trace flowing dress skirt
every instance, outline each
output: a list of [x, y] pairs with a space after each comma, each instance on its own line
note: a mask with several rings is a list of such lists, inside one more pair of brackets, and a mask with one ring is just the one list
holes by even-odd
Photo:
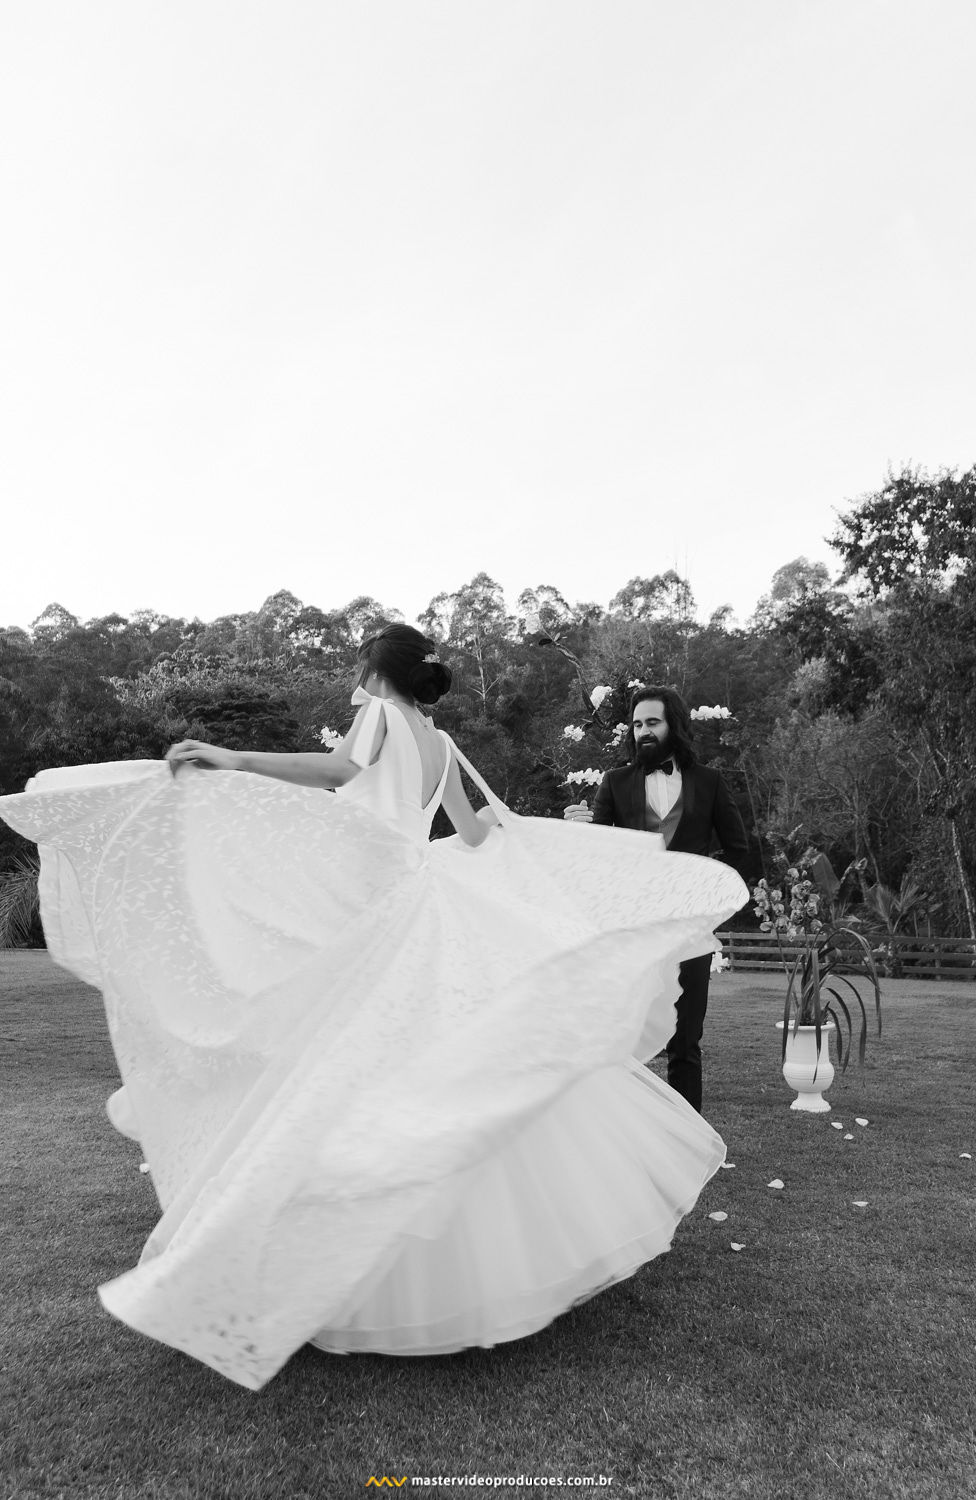
[[678, 1096], [641, 1066], [673, 1033], [678, 962], [713, 948], [712, 930], [746, 899], [740, 878], [720, 862], [657, 852], [644, 833], [517, 818], [473, 852], [449, 839], [422, 846], [355, 801], [254, 776], [189, 770], [174, 781], [164, 764], [137, 762], [41, 773], [24, 795], [0, 799], [0, 816], [42, 847], [42, 914], [52, 958], [101, 990], [124, 1089], [110, 1105], [114, 1123], [140, 1141], [163, 1212], [138, 1264], [99, 1289], [104, 1306], [127, 1323], [256, 1390], [307, 1340], [327, 1350], [428, 1354], [520, 1337], [662, 1252], [725, 1153], [720, 1137]]

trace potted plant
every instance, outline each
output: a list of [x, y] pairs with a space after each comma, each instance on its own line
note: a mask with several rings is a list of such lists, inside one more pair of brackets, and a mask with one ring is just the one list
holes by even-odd
[[[775, 933], [788, 979], [782, 1022], [782, 1061], [784, 1078], [797, 1094], [790, 1108], [810, 1112], [830, 1111], [830, 1103], [822, 1096], [836, 1075], [830, 1057], [830, 1036], [836, 1033], [838, 1065], [845, 1072], [853, 1052], [855, 1019], [859, 1019], [857, 1050], [859, 1064], [864, 1064], [869, 1016], [858, 982], [867, 981], [873, 993], [878, 1030], [881, 1034], [881, 997], [877, 969], [870, 946], [852, 926], [829, 917], [825, 923], [820, 912], [828, 891], [838, 894], [852, 865], [839, 883], [822, 854], [810, 848], [795, 864], [787, 866], [780, 886], [772, 887], [764, 877], [752, 892], [761, 930]], [[796, 944], [795, 958], [787, 953], [785, 943]]]

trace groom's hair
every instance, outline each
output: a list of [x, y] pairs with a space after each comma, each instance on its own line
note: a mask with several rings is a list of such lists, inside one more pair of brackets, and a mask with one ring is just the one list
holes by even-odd
[[654, 699], [661, 701], [670, 733], [669, 750], [677, 764], [683, 769], [694, 767], [698, 759], [693, 743], [693, 730], [689, 709], [679, 692], [670, 686], [652, 684], [639, 686], [631, 693], [628, 714], [628, 729], [621, 745], [629, 762], [636, 762], [637, 752], [633, 728], [633, 717], [637, 705], [645, 700]]

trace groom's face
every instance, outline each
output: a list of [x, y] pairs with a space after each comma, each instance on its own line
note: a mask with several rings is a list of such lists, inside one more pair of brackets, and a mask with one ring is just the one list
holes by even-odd
[[666, 717], [665, 706], [662, 700], [654, 698], [639, 701], [634, 708], [632, 722], [635, 742], [639, 753], [642, 744], [650, 740], [656, 740], [662, 750], [666, 748], [670, 737], [670, 733]]

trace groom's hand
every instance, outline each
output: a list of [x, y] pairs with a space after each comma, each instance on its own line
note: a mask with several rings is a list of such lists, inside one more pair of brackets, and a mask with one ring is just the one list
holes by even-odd
[[572, 804], [564, 809], [563, 819], [574, 822], [587, 823], [592, 822], [593, 814], [584, 799], [578, 804]]

